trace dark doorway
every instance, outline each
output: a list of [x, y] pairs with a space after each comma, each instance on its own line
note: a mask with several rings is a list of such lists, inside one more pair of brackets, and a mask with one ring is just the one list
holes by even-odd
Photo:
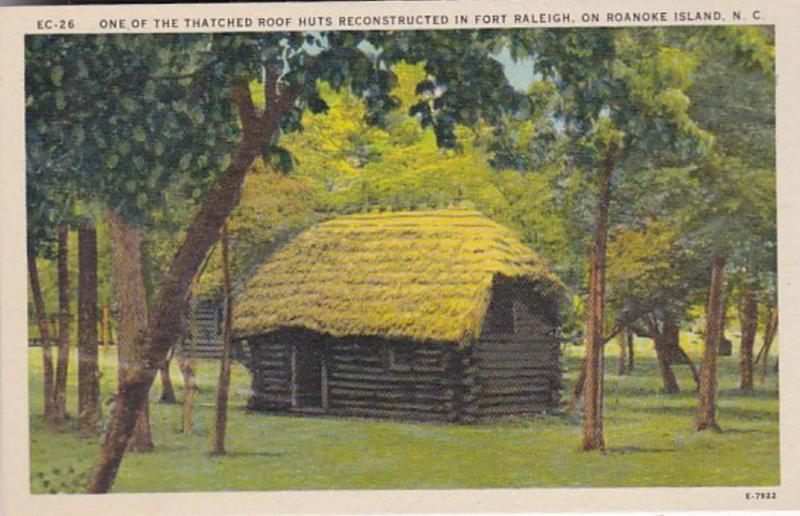
[[294, 406], [298, 408], [326, 408], [327, 402], [327, 374], [324, 356], [324, 347], [317, 343], [302, 343], [294, 346], [293, 374]]

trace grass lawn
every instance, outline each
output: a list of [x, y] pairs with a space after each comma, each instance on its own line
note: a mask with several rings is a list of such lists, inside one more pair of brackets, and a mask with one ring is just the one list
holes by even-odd
[[[160, 388], [157, 384], [151, 395], [151, 421], [156, 450], [153, 454], [126, 454], [114, 488], [115, 492], [164, 492], [242, 490], [467, 488], [508, 487], [723, 486], [766, 486], [779, 484], [778, 388], [776, 375], [771, 373], [765, 385], [749, 396], [738, 392], [738, 357], [721, 357], [718, 419], [724, 433], [693, 432], [692, 421], [696, 399], [688, 367], [675, 366], [684, 393], [668, 396], [659, 392], [660, 380], [649, 342], [637, 341], [637, 363], [633, 374], [621, 377], [616, 374], [616, 344], [609, 345], [606, 379], [605, 420], [607, 451], [601, 454], [580, 452], [580, 417], [551, 416], [468, 425], [447, 425], [349, 419], [276, 416], [242, 410], [249, 391], [249, 374], [239, 363], [234, 366], [227, 440], [228, 456], [213, 459], [208, 456], [218, 362], [200, 361], [198, 396], [192, 435], [180, 435], [180, 406], [156, 404]], [[58, 435], [46, 430], [41, 421], [41, 350], [30, 349], [30, 438], [31, 488], [34, 493], [78, 491], [95, 460], [100, 438], [79, 439], [73, 418], [67, 431]], [[114, 387], [116, 350], [102, 353], [102, 393], [106, 401]], [[564, 397], [568, 397], [583, 349], [575, 348], [567, 352]], [[69, 411], [76, 414], [75, 361], [70, 368]], [[182, 377], [174, 364], [172, 376], [179, 398], [182, 394]], [[688, 351], [697, 364], [699, 352], [697, 343], [686, 337]], [[103, 406], [105, 417], [111, 407]]]

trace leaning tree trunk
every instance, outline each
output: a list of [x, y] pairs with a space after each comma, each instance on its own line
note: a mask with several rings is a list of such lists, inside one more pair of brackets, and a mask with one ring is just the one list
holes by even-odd
[[680, 356], [683, 361], [690, 369], [696, 389], [699, 387], [699, 375], [693, 362], [680, 344], [680, 327], [678, 319], [672, 314], [668, 314], [665, 320], [664, 329], [664, 335], [667, 349], [669, 350], [668, 357]]
[[743, 287], [740, 311], [741, 338], [740, 347], [740, 369], [741, 373], [740, 382], [740, 389], [745, 392], [753, 391], [753, 349], [757, 330], [758, 308], [757, 299], [755, 294], [749, 287]]
[[70, 327], [70, 309], [69, 305], [70, 291], [70, 282], [68, 266], [68, 240], [69, 230], [65, 224], [58, 228], [58, 240], [57, 263], [59, 312], [58, 325], [58, 355], [54, 390], [53, 417], [55, 427], [63, 428], [66, 423], [67, 415], [66, 405], [67, 399], [66, 389], [69, 361]]
[[665, 318], [663, 335], [671, 372], [673, 359], [676, 355], [680, 355], [685, 361], [692, 371], [695, 378], [695, 384], [699, 381], [695, 371], [694, 366], [680, 345], [680, 325], [677, 316], [673, 313], [667, 313]]
[[100, 417], [97, 324], [98, 320], [97, 299], [97, 234], [93, 224], [88, 222], [81, 225], [78, 230], [79, 270], [78, 303], [78, 400], [79, 404], [78, 415], [79, 432], [83, 437], [98, 434]]
[[[124, 405], [122, 401], [128, 393], [128, 380], [142, 362], [142, 349], [148, 320], [146, 291], [143, 273], [142, 248], [144, 233], [142, 229], [131, 226], [118, 214], [110, 213], [108, 218], [112, 255], [112, 273], [114, 277], [115, 292], [120, 314], [118, 333], [118, 392], [113, 415], [112, 423], [124, 416], [121, 412]], [[132, 416], [135, 427], [124, 443], [132, 452], [149, 452], [154, 448], [150, 432], [148, 403], [146, 397]]]
[[588, 359], [588, 355], [586, 355], [582, 361], [578, 374], [572, 390], [570, 401], [566, 409], [566, 413], [570, 415], [574, 413], [577, 407], [584, 389], [584, 387], [586, 376], [586, 366]]
[[227, 224], [223, 224], [221, 233], [223, 293], [224, 305], [224, 315], [222, 336], [223, 343], [216, 404], [214, 440], [212, 455], [225, 455], [225, 441], [227, 418], [227, 411], [231, 372], [231, 361], [230, 356], [232, 321], [232, 309], [229, 264], [229, 246]]
[[653, 339], [657, 360], [662, 378], [662, 385], [664, 393], [673, 394], [680, 392], [680, 388], [671, 365], [671, 361], [669, 353], [669, 343], [666, 336], [666, 332], [656, 335]]
[[36, 261], [36, 249], [29, 244], [27, 251], [27, 258], [31, 288], [41, 343], [43, 366], [43, 415], [45, 422], [49, 427], [53, 428], [54, 375], [50, 336], [50, 328], [47, 316], [38, 273], [38, 267]]
[[718, 431], [720, 428], [716, 421], [715, 414], [716, 410], [715, 403], [717, 376], [716, 365], [719, 343], [722, 336], [722, 321], [725, 256], [714, 255], [711, 259], [711, 268], [705, 332], [705, 341], [700, 372], [700, 385], [698, 391], [698, 405], [695, 424], [697, 431], [709, 429]]
[[255, 159], [261, 154], [264, 144], [278, 133], [281, 120], [294, 103], [296, 91], [280, 92], [277, 87], [278, 70], [271, 70], [265, 82], [267, 104], [263, 113], [256, 113], [247, 82], [242, 82], [233, 87], [232, 96], [239, 108], [243, 138], [226, 171], [205, 198], [186, 231], [184, 239], [161, 283], [153, 316], [149, 322], [143, 359], [123, 380], [115, 417], [104, 440], [94, 472], [87, 488], [88, 493], [108, 492], [112, 486], [134, 426], [137, 413], [147, 400], [148, 393], [160, 364], [181, 334], [181, 314], [185, 311], [189, 287], [205, 256], [216, 241], [222, 225], [237, 203], [244, 178]]
[[595, 228], [589, 263], [589, 297], [587, 305], [586, 337], [587, 349], [587, 360], [585, 366], [584, 398], [585, 406], [583, 422], [582, 448], [586, 451], [603, 450], [605, 446], [603, 431], [603, 327], [604, 313], [606, 253], [610, 203], [611, 199], [611, 177], [616, 162], [617, 144], [612, 142], [607, 152], [603, 167], [598, 172], [598, 194], [595, 215]]
[[777, 332], [778, 324], [778, 310], [777, 308], [769, 310], [767, 323], [765, 328], [762, 360], [763, 360], [760, 382], [763, 386], [765, 384], [768, 372], [768, 358], [772, 343]]

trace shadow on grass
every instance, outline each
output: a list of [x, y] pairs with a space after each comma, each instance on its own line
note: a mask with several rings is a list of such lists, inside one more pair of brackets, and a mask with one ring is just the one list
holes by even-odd
[[679, 415], [694, 414], [696, 409], [694, 406], [672, 406], [668, 405], [658, 406], [641, 406], [631, 405], [626, 408], [635, 413], [641, 413], [663, 415], [667, 414], [670, 415]]
[[737, 388], [723, 388], [718, 391], [720, 396], [726, 398], [741, 398], [746, 399], [750, 398], [755, 399], [771, 399], [778, 400], [778, 390], [755, 390], [748, 392], [743, 391]]
[[748, 428], [725, 428], [723, 424], [721, 433], [726, 434], [746, 434], [750, 433], [769, 434], [777, 433], [777, 431], [772, 431], [760, 429]]
[[651, 448], [635, 446], [621, 446], [619, 447], [611, 447], [606, 450], [606, 454], [615, 455], [641, 454], [648, 453], [675, 453], [677, 450], [673, 448]]
[[274, 458], [286, 456], [287, 454], [282, 451], [255, 451], [251, 452], [237, 451], [231, 451], [225, 453], [224, 457], [232, 458], [243, 457], [270, 457]]
[[722, 407], [718, 409], [718, 411], [722, 418], [727, 417], [746, 420], [778, 420], [778, 410], [765, 410], [745, 408], [735, 407]]

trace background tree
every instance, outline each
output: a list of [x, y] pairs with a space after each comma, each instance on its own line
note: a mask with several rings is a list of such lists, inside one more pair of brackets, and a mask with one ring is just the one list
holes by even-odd
[[[144, 237], [141, 229], [126, 225], [120, 216], [112, 213], [108, 218], [111, 240], [113, 271], [117, 299], [120, 311], [118, 355], [118, 382], [119, 390], [115, 404], [121, 403], [119, 397], [123, 394], [127, 377], [140, 361], [140, 348], [146, 331], [148, 314], [143, 270], [142, 250]], [[127, 444], [129, 450], [135, 452], [150, 452], [154, 447], [150, 431], [149, 412], [147, 400], [140, 407], [136, 419], [136, 428], [132, 433], [132, 437]]]
[[81, 435], [88, 436], [96, 434], [99, 430], [100, 414], [97, 328], [98, 324], [97, 301], [98, 286], [97, 277], [97, 233], [93, 222], [85, 219], [78, 228], [79, 251], [78, 338], [78, 424]]
[[70, 312], [70, 277], [68, 265], [68, 245], [69, 228], [65, 223], [57, 228], [57, 258], [58, 280], [58, 305], [59, 309], [58, 324], [58, 354], [54, 389], [53, 410], [54, 425], [62, 430], [67, 420], [67, 380], [69, 361], [70, 335], [70, 324], [72, 316]]
[[28, 160], [28, 176], [33, 176], [34, 182], [29, 181], [26, 191], [27, 217], [27, 260], [30, 282], [31, 297], [33, 302], [42, 352], [43, 388], [43, 416], [46, 424], [51, 428], [55, 429], [55, 422], [53, 417], [54, 407], [55, 378], [51, 346], [51, 330], [36, 258], [41, 255], [52, 257], [55, 237], [55, 221], [59, 216], [56, 200], [47, 197], [46, 179], [48, 176], [45, 164], [38, 164], [34, 158], [43, 156], [34, 152]]
[[564, 121], [565, 131], [574, 145], [570, 158], [573, 166], [590, 174], [594, 201], [592, 237], [588, 261], [588, 299], [586, 305], [586, 336], [587, 354], [584, 390], [585, 399], [583, 445], [584, 450], [604, 449], [602, 417], [602, 349], [609, 336], [604, 333], [606, 249], [614, 173], [619, 170], [643, 170], [690, 158], [708, 143], [708, 135], [698, 128], [688, 114], [689, 102], [685, 92], [690, 86], [694, 59], [680, 48], [671, 44], [661, 30], [637, 29], [554, 30], [538, 32], [535, 52], [539, 69], [554, 80], [565, 102]]
[[229, 242], [227, 224], [223, 224], [220, 245], [221, 249], [223, 284], [223, 308], [222, 351], [216, 403], [213, 446], [211, 454], [216, 456], [225, 454], [225, 440], [227, 419], [228, 392], [230, 387], [231, 369], [231, 347], [233, 312], [229, 263]]
[[[735, 243], [725, 252], [732, 274], [732, 283], [741, 294], [740, 309], [742, 332], [740, 355], [742, 390], [752, 390], [753, 348], [757, 323], [758, 297], [763, 297], [766, 304], [775, 304], [767, 297], [774, 296], [775, 290], [772, 286], [776, 272], [775, 197], [775, 142], [774, 41], [770, 29], [756, 27], [729, 27], [714, 33], [714, 37], [705, 37], [703, 32], [689, 39], [701, 64], [695, 85], [690, 92], [693, 102], [692, 113], [702, 126], [715, 134], [715, 152], [723, 156], [737, 159], [726, 181], [731, 184], [714, 192], [707, 200], [726, 203], [732, 229], [722, 231]], [[747, 186], [736, 192], [735, 183], [742, 180]], [[725, 226], [720, 222], [715, 227]]]

